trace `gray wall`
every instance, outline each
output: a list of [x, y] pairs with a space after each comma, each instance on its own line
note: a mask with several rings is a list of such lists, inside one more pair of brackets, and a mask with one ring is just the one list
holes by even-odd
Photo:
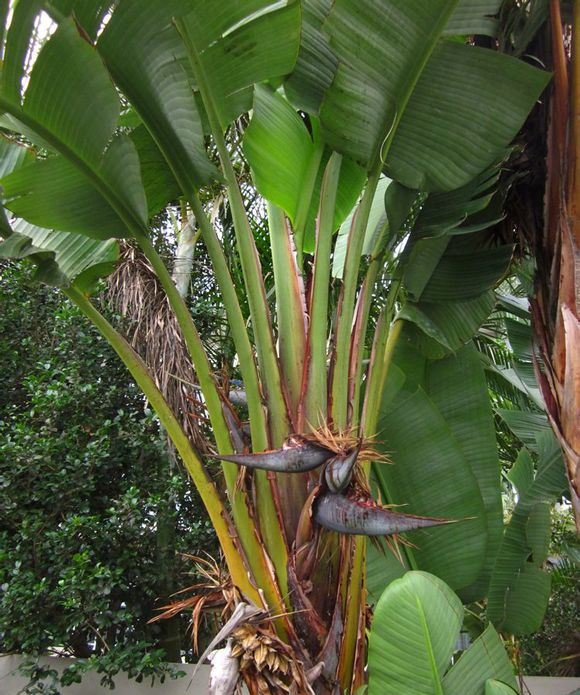
[[[116, 688], [112, 691], [100, 685], [100, 676], [93, 672], [85, 675], [81, 684], [62, 689], [66, 695], [206, 695], [209, 672], [209, 666], [202, 666], [191, 683], [192, 665], [186, 664], [179, 667], [189, 675], [177, 680], [168, 680], [151, 688], [148, 681], [140, 684], [121, 676], [115, 678]], [[528, 677], [525, 681], [523, 691], [524, 695], [567, 695], [580, 688], [580, 678], [556, 679], [552, 678]], [[19, 664], [19, 656], [0, 656], [0, 695], [16, 695], [27, 682], [13, 674]], [[62, 666], [72, 662], [72, 659], [49, 658], [42, 659], [42, 664], [49, 664], [53, 667]]]

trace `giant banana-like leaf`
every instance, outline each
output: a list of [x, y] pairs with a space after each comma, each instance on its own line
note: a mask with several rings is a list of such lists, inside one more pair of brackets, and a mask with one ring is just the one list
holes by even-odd
[[484, 631], [474, 642], [459, 658], [442, 680], [443, 691], [445, 695], [487, 695], [487, 684], [490, 678], [497, 681], [506, 688], [506, 693], [517, 691], [517, 683], [513, 667], [505, 648], [498, 634], [492, 625], [488, 625]]
[[64, 19], [55, 32], [42, 48], [34, 65], [21, 105], [20, 96], [7, 89], [0, 94], [0, 108], [22, 123], [34, 139], [35, 135], [61, 155], [36, 162], [3, 180], [4, 194], [8, 201], [7, 206], [19, 216], [38, 226], [86, 234], [100, 239], [142, 232], [145, 228], [147, 208], [140, 176], [139, 162], [133, 143], [126, 135], [112, 137], [119, 115], [119, 98], [97, 53], [79, 33], [72, 20]]
[[299, 54], [293, 71], [285, 83], [285, 90], [288, 97], [295, 106], [312, 114], [317, 114], [324, 94], [332, 82], [337, 64], [337, 58], [330, 47], [327, 36], [323, 30], [323, 25], [332, 5], [332, 0], [303, 0], [302, 5], [302, 28]]
[[444, 582], [429, 573], [413, 571], [391, 583], [384, 592], [376, 607], [369, 640], [369, 695], [485, 695], [486, 682], [492, 678], [509, 686], [517, 687], [512, 666], [500, 639], [491, 625], [451, 667], [451, 660], [462, 622], [463, 608], [458, 598]]
[[[429, 190], [450, 190], [463, 185], [497, 160], [504, 158], [507, 147], [521, 126], [529, 111], [547, 83], [549, 76], [519, 61], [491, 51], [453, 43], [443, 43], [437, 47], [418, 82], [394, 136], [387, 162], [387, 170], [390, 176], [408, 186]], [[439, 136], [425, 143], [424, 134], [427, 126]], [[473, 129], [467, 139], [465, 128], [467, 122]], [[477, 109], [472, 108], [474, 103], [479, 103]]]
[[211, 91], [220, 122], [224, 128], [233, 118], [250, 108], [253, 84], [281, 77], [290, 72], [298, 56], [300, 33], [300, 4], [292, 0], [284, 6], [271, 0], [254, 0], [244, 3], [233, 0], [225, 0], [217, 5], [200, 0], [195, 0], [189, 3], [191, 11], [180, 23], [180, 30], [186, 36], [190, 49], [194, 50]]
[[113, 198], [113, 185], [116, 193], [121, 192], [137, 213], [139, 220], [143, 223], [147, 215], [147, 204], [144, 190], [141, 183], [139, 161], [132, 141], [125, 135], [117, 136], [108, 149], [96, 174], [99, 178], [106, 178], [111, 189], [111, 195], [106, 197], [91, 183], [90, 179], [79, 174], [78, 168], [68, 160], [58, 156], [38, 161], [4, 178], [0, 182], [3, 188], [6, 208], [35, 225], [84, 235], [98, 239], [122, 238], [131, 234], [131, 230], [116, 208], [107, 198]]
[[480, 235], [420, 237], [413, 232], [407, 257], [403, 262], [403, 280], [408, 296], [400, 311], [400, 317], [412, 322], [423, 335], [419, 339], [421, 349], [430, 357], [441, 357], [447, 353], [458, 349], [475, 335], [482, 323], [492, 311], [495, 301], [492, 289], [506, 273], [512, 254], [512, 246], [502, 246], [485, 250], [479, 250]]
[[493, 166], [463, 186], [451, 191], [431, 193], [423, 204], [413, 226], [413, 233], [416, 238], [440, 236], [444, 234], [450, 234], [465, 233], [465, 226], [470, 231], [469, 217], [481, 212], [489, 205], [493, 197], [499, 176], [500, 170], [497, 166]]
[[72, 284], [83, 292], [88, 292], [94, 288], [97, 280], [113, 272], [119, 251], [117, 242], [112, 239], [100, 241], [84, 237], [80, 238], [75, 234], [40, 228], [18, 219], [13, 225], [14, 233], [0, 244], [0, 257], [16, 259], [29, 258], [39, 266], [34, 279], [53, 286], [66, 287]]
[[[259, 191], [264, 197], [283, 209], [294, 225], [305, 183], [313, 160], [321, 146], [319, 139], [309, 132], [302, 118], [282, 96], [266, 86], [257, 85], [255, 89], [252, 120], [244, 135], [244, 151], [251, 166], [254, 183]], [[314, 164], [318, 170], [320, 160], [320, 153]]]
[[[374, 471], [384, 503], [404, 504], [404, 512], [420, 515], [467, 520], [460, 524], [411, 534], [412, 541], [416, 546], [412, 553], [416, 566], [439, 576], [456, 589], [466, 588], [476, 581], [482, 570], [488, 541], [486, 514], [478, 482], [460, 445], [440, 411], [416, 380], [420, 375], [411, 373], [412, 369], [425, 369], [425, 364], [419, 359], [416, 366], [406, 365], [396, 356], [392, 368], [400, 368], [408, 380], [396, 394], [386, 392], [381, 412], [378, 436], [383, 450], [389, 454], [394, 464], [376, 466]], [[407, 343], [404, 349], [412, 350]]]
[[[334, 79], [323, 100], [320, 113], [324, 136], [332, 147], [360, 162], [364, 167], [375, 167], [379, 156], [386, 157], [387, 175], [411, 187], [426, 190], [450, 190], [465, 184], [492, 163], [504, 157], [507, 148], [547, 81], [547, 75], [517, 60], [486, 50], [440, 40], [445, 28], [457, 5], [456, 0], [436, 0], [427, 5], [400, 0], [379, 2], [339, 0], [333, 6], [323, 28], [339, 61]], [[464, 26], [482, 16], [476, 3], [464, 3], [461, 12]]]
[[440, 358], [459, 349], [469, 341], [478, 331], [480, 327], [491, 313], [495, 304], [495, 297], [491, 290], [472, 300], [442, 304], [415, 304], [407, 301], [398, 315], [416, 325], [417, 330], [413, 331], [416, 345], [427, 356], [434, 359]]
[[552, 502], [566, 489], [566, 481], [560, 448], [552, 432], [541, 432], [536, 435], [536, 448], [538, 452], [538, 463], [535, 472], [532, 459], [527, 450], [523, 447], [509, 477], [518, 490], [518, 502], [505, 531], [493, 571], [489, 592], [487, 612], [489, 618], [498, 629], [520, 635], [532, 632], [540, 627], [546, 609], [550, 591], [550, 576], [542, 567], [548, 552], [550, 521], [548, 503]]
[[[302, 32], [300, 50], [294, 70], [285, 83], [285, 90], [293, 105], [310, 113], [317, 113], [323, 98], [333, 79], [339, 61], [331, 46], [324, 24], [332, 6], [332, 0], [305, 0], [302, 4]], [[460, 0], [443, 31], [444, 35], [459, 35], [478, 34], [495, 36], [497, 25], [496, 15], [502, 0]]]
[[502, 519], [499, 472], [492, 414], [488, 404], [487, 387], [482, 367], [473, 348], [465, 348], [456, 355], [442, 360], [427, 360], [410, 344], [408, 333], [403, 332], [390, 369], [390, 380], [382, 405], [379, 434], [381, 445], [394, 462], [391, 466], [375, 465], [374, 474], [385, 501], [406, 504], [405, 511], [420, 514], [456, 518], [477, 517], [462, 524], [463, 530], [455, 540], [456, 529], [450, 527], [413, 535], [416, 550], [409, 551], [415, 566], [438, 575], [456, 589], [463, 589], [466, 598], [481, 598], [485, 593], [501, 537]]
[[[50, 230], [37, 227], [21, 219], [16, 219], [9, 222], [2, 211], [2, 222], [0, 234], [4, 239], [0, 244], [0, 257], [16, 259], [28, 258], [37, 265], [35, 279], [54, 286], [67, 287], [73, 284], [84, 292], [90, 292], [98, 279], [109, 274], [113, 269], [118, 256], [118, 243], [111, 239], [100, 241], [65, 232]], [[14, 141], [10, 141], [3, 137], [0, 140], [0, 170], [3, 176], [7, 176], [25, 168], [34, 158], [32, 150]]]
[[354, 2], [339, 0], [333, 6], [324, 27], [330, 38], [330, 44], [338, 58], [338, 67], [332, 84], [324, 97], [320, 113], [325, 137], [331, 146], [361, 162], [366, 167], [372, 167], [385, 139], [402, 115], [418, 78], [436, 45], [440, 35], [456, 4], [456, 0], [436, 0], [423, 7], [405, 2]]
[[492, 571], [501, 540], [503, 524], [503, 513], [501, 497], [500, 470], [494, 424], [485, 375], [476, 349], [471, 344], [454, 355], [427, 365], [425, 385], [431, 399], [445, 419], [458, 442], [477, 480], [484, 504], [487, 527], [487, 544], [483, 568], [475, 583], [461, 591], [461, 598], [467, 602], [479, 599], [486, 595]]
[[97, 48], [119, 86], [123, 90], [157, 142], [186, 193], [217, 175], [217, 171], [208, 159], [204, 145], [202, 124], [197, 109], [189, 77], [184, 65], [185, 49], [171, 18], [182, 16], [191, 10], [191, 3], [186, 0], [156, 0], [148, 3], [147, 12], [143, 12], [143, 4], [137, 0], [129, 0], [124, 2], [115, 10], [97, 44]]
[[494, 37], [497, 31], [498, 21], [496, 17], [502, 4], [502, 0], [459, 0], [454, 12], [444, 31], [445, 35], [466, 35], [473, 34], [486, 35]]
[[423, 572], [409, 572], [404, 577], [393, 582], [384, 592], [376, 607], [369, 642], [369, 695], [442, 695], [441, 680], [450, 662], [463, 618], [463, 607], [460, 600], [441, 579]]
[[[41, 49], [30, 76], [22, 107], [22, 120], [33, 128], [38, 127], [39, 135], [53, 142], [55, 149], [67, 150], [89, 165], [98, 165], [118, 120], [120, 105], [115, 89], [95, 50], [82, 38], [72, 20], [65, 19]], [[20, 105], [20, 97], [4, 91], [1, 96], [12, 104]]]
[[[311, 132], [293, 107], [281, 95], [262, 85], [256, 85], [252, 120], [244, 135], [244, 150], [252, 169], [253, 180], [259, 192], [286, 212], [302, 241], [304, 249], [310, 252], [314, 250], [314, 224], [318, 211], [322, 176], [329, 158], [320, 137], [318, 124], [315, 119], [311, 119]], [[333, 230], [339, 227], [353, 206], [365, 181], [365, 172], [351, 160], [343, 157], [339, 179], [334, 210]], [[277, 176], [271, 176], [274, 170]], [[306, 213], [302, 208], [306, 204]]]
[[524, 411], [515, 409], [497, 408], [496, 412], [512, 431], [515, 436], [533, 452], [538, 452], [538, 434], [548, 434], [551, 430], [546, 414], [544, 412], [532, 411]]
[[[43, 5], [43, 0], [31, 0], [27, 2], [19, 2], [13, 3], [13, 16], [5, 36], [2, 70], [0, 80], [0, 89], [5, 96], [15, 103], [20, 103], [22, 83], [26, 68], [26, 60], [29, 53], [30, 36], [32, 35], [37, 16]], [[4, 33], [8, 11], [3, 16], [4, 21], [2, 27]]]

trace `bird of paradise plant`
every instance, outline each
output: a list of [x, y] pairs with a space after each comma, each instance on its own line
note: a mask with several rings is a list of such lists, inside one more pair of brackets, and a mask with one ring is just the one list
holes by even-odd
[[[24, 0], [0, 3], [3, 55], [0, 89], [3, 188], [2, 254], [35, 261], [41, 279], [60, 287], [113, 346], [154, 409], [200, 493], [218, 537], [233, 584], [246, 601], [264, 611], [264, 622], [245, 636], [272, 648], [260, 651], [260, 665], [272, 677], [257, 679], [255, 666], [244, 671], [250, 692], [285, 692], [292, 686], [271, 665], [292, 662], [294, 686], [332, 694], [364, 683], [366, 609], [365, 537], [444, 525], [417, 540], [418, 553], [442, 540], [462, 552], [460, 586], [480, 596], [493, 560], [487, 537], [501, 532], [498, 471], [489, 460], [472, 474], [465, 451], [442, 451], [440, 462], [460, 458], [465, 472], [438, 515], [413, 510], [414, 498], [396, 499], [397, 482], [376, 462], [382, 501], [410, 503], [411, 513], [390, 509], [374, 499], [369, 481], [371, 462], [377, 459], [381, 411], [395, 431], [402, 414], [427, 412], [424, 400], [405, 401], [402, 393], [428, 393], [426, 361], [458, 353], [475, 380], [479, 369], [463, 349], [493, 307], [493, 288], [506, 273], [513, 248], [491, 245], [484, 232], [497, 219], [498, 177], [512, 140], [548, 81], [547, 73], [516, 59], [472, 45], [471, 35], [495, 36], [498, 0], [357, 0], [221, 0], [216, 4], [193, 0], [136, 0]], [[111, 272], [117, 259], [119, 238], [132, 240], [158, 278], [193, 366], [223, 474], [223, 484], [217, 484], [184, 425], [186, 414], [172, 408], [156, 374], [90, 299], [98, 279]], [[247, 403], [250, 441], [246, 443], [237, 413], [215, 372], [188, 306], [149, 236], [149, 218], [178, 197], [190, 209], [212, 264], [235, 348]], [[229, 125], [251, 111], [242, 146], [267, 218], [276, 305], [272, 312], [250, 220], [227, 137]], [[245, 315], [217, 230], [199, 197], [216, 180], [227, 195], [248, 309]], [[438, 461], [423, 460], [417, 499], [437, 483]], [[50, 25], [50, 39], [38, 47], [35, 33], [42, 21]], [[406, 410], [396, 410], [397, 391]]]

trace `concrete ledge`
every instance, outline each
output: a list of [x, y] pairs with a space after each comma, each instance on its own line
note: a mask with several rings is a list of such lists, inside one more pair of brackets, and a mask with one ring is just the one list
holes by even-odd
[[576, 691], [580, 690], [580, 678], [557, 678], [528, 676], [524, 678], [524, 685], [522, 689], [523, 695], [570, 695]]
[[[192, 674], [195, 667], [191, 664], [176, 664], [179, 670], [186, 672], [187, 676], [174, 680], [167, 678], [163, 684], [156, 680], [154, 687], [150, 685], [151, 679], [145, 679], [140, 683], [128, 678], [124, 674], [120, 674], [114, 678], [116, 686], [114, 690], [101, 686], [100, 681], [102, 676], [94, 671], [90, 671], [83, 675], [82, 682], [61, 689], [62, 695], [117, 695], [184, 695], [207, 695], [210, 666], [201, 666], [192, 682]], [[20, 677], [17, 672], [21, 658], [16, 655], [0, 656], [0, 695], [17, 695], [26, 684], [28, 679]], [[75, 662], [73, 658], [45, 657], [39, 660], [41, 665], [60, 670]]]
[[[209, 674], [209, 666], [202, 666], [192, 681], [192, 674], [195, 667], [190, 664], [178, 664], [179, 670], [186, 672], [187, 676], [174, 680], [167, 679], [163, 684], [156, 682], [152, 688], [149, 678], [140, 684], [121, 674], [115, 678], [116, 687], [114, 691], [100, 685], [101, 676], [95, 672], [89, 672], [83, 676], [82, 683], [62, 689], [63, 695], [102, 695], [118, 693], [120, 695], [207, 695]], [[525, 677], [522, 690], [523, 695], [569, 695], [580, 689], [580, 678], [561, 678]], [[21, 658], [15, 654], [8, 656], [0, 656], [0, 695], [17, 695], [27, 682], [16, 673]], [[41, 664], [57, 669], [63, 668], [75, 662], [72, 658], [46, 657], [40, 660]]]

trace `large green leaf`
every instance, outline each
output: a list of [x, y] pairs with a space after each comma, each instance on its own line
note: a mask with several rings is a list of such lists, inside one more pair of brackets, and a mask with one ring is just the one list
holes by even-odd
[[242, 4], [236, 0], [222, 0], [218, 5], [201, 0], [194, 0], [189, 3], [191, 11], [180, 27], [186, 36], [189, 49], [195, 53], [194, 60], [199, 65], [221, 122], [224, 127], [243, 111], [248, 110], [251, 105], [253, 85], [259, 82], [280, 78], [292, 70], [298, 54], [300, 38], [300, 4], [292, 0], [285, 7], [272, 0], [250, 0]]
[[143, 4], [138, 0], [126, 0], [116, 8], [97, 44], [97, 48], [115, 79], [141, 117], [184, 188], [198, 187], [217, 175], [217, 171], [208, 159], [204, 144], [202, 123], [198, 113], [189, 78], [183, 63], [185, 59], [185, 49], [172, 21], [173, 16], [179, 17], [192, 10], [189, 0], [153, 0], [147, 4], [147, 12], [143, 12]]
[[452, 356], [428, 364], [425, 381], [427, 392], [445, 419], [458, 442], [477, 480], [484, 504], [487, 524], [487, 543], [484, 566], [475, 583], [461, 592], [461, 597], [466, 601], [478, 600], [486, 595], [492, 571], [501, 540], [503, 528], [503, 511], [501, 497], [500, 472], [494, 424], [485, 375], [477, 350], [471, 345]]
[[15, 259], [29, 259], [35, 262], [38, 268], [34, 279], [58, 287], [66, 287], [73, 284], [83, 291], [88, 292], [94, 288], [97, 280], [111, 273], [118, 258], [119, 250], [116, 240], [99, 241], [92, 239], [79, 237], [75, 234], [40, 228], [18, 219], [13, 225], [14, 231], [4, 242], [0, 243], [0, 257]]
[[140, 165], [142, 182], [147, 201], [148, 217], [152, 217], [166, 207], [169, 202], [177, 201], [182, 194], [182, 190], [161, 151], [145, 126], [140, 124], [131, 132], [130, 137], [137, 151]]
[[470, 232], [469, 217], [478, 213], [485, 209], [491, 202], [500, 171], [498, 167], [491, 167], [465, 185], [455, 190], [437, 193], [431, 193], [423, 204], [414, 224], [414, 234], [416, 238], [440, 236], [444, 234], [450, 234], [465, 233], [466, 227]]
[[285, 90], [290, 100], [295, 106], [312, 114], [317, 114], [324, 94], [332, 82], [337, 64], [337, 59], [329, 44], [327, 35], [323, 32], [323, 25], [332, 5], [332, 0], [302, 0], [302, 28], [299, 54], [293, 71], [285, 83]]
[[[339, 61], [334, 79], [323, 100], [320, 113], [324, 136], [331, 146], [369, 167], [375, 166], [379, 156], [386, 157], [386, 174], [409, 187], [425, 190], [451, 190], [465, 184], [491, 164], [504, 158], [507, 148], [547, 82], [547, 74], [509, 57], [492, 51], [439, 40], [457, 3], [452, 0], [436, 0], [427, 4], [393, 0], [371, 1], [337, 0], [323, 27], [330, 37], [330, 44]], [[461, 22], [465, 28], [482, 20], [480, 3], [466, 3], [461, 8]], [[314, 55], [312, 69], [317, 67]]]
[[495, 410], [501, 418], [505, 422], [515, 435], [519, 439], [532, 451], [537, 451], [538, 445], [538, 434], [549, 433], [551, 429], [545, 412], [532, 412], [499, 408]]
[[547, 431], [537, 435], [538, 465], [534, 476], [534, 464], [526, 449], [522, 449], [511, 473], [511, 480], [517, 485], [519, 498], [503, 537], [491, 579], [488, 601], [488, 617], [498, 629], [520, 635], [529, 633], [538, 629], [543, 619], [550, 593], [550, 575], [541, 568], [547, 555], [550, 529], [550, 518], [548, 504], [558, 497], [566, 487], [565, 471], [559, 446], [553, 434]]
[[502, 4], [502, 0], [459, 0], [457, 7], [445, 29], [444, 33], [451, 35], [466, 35], [473, 34], [486, 35], [494, 37], [497, 33], [498, 21], [496, 17]]
[[94, 48], [83, 38], [72, 20], [64, 19], [40, 52], [32, 70], [22, 107], [9, 90], [0, 93], [0, 106], [10, 114], [15, 130], [22, 122], [26, 135], [34, 139], [37, 134], [41, 142], [61, 155], [36, 162], [4, 179], [4, 193], [11, 211], [37, 226], [81, 233], [101, 239], [144, 232], [146, 228], [147, 206], [140, 176], [140, 166], [134, 145], [126, 135], [113, 137], [119, 114], [119, 98], [106, 70]]
[[[7, 32], [0, 82], [0, 88], [3, 94], [16, 103], [20, 103], [21, 98], [22, 82], [26, 68], [26, 60], [29, 53], [30, 38], [33, 33], [37, 15], [44, 4], [42, 0], [22, 0], [13, 4], [14, 13]], [[3, 17], [5, 23], [7, 17], [7, 12]], [[3, 31], [6, 25], [4, 22], [2, 26]]]
[[[452, 43], [443, 43], [437, 47], [418, 82], [395, 134], [387, 161], [387, 173], [407, 186], [429, 190], [451, 190], [463, 185], [493, 163], [505, 157], [506, 148], [521, 126], [531, 108], [547, 83], [549, 75], [505, 55], [488, 50]], [[424, 135], [428, 132], [432, 135], [427, 140]]]
[[419, 341], [425, 354], [431, 357], [443, 356], [447, 353], [457, 350], [474, 336], [495, 305], [495, 298], [492, 288], [505, 274], [511, 255], [511, 248], [502, 247], [488, 251], [456, 253], [453, 243], [448, 243], [447, 236], [433, 239], [420, 239], [413, 248], [404, 272], [405, 285], [409, 288], [409, 295], [400, 312], [400, 317], [412, 322], [424, 335]]
[[[55, 147], [64, 146], [77, 157], [92, 165], [99, 162], [117, 123], [120, 107], [116, 91], [96, 51], [80, 35], [72, 20], [64, 20], [42, 49], [35, 63], [25, 95], [23, 114], [42, 130], [39, 134], [47, 139], [55, 139]], [[11, 98], [8, 93], [1, 96]]]
[[[488, 548], [493, 556], [497, 544], [499, 505], [499, 474], [493, 438], [489, 436], [490, 415], [481, 404], [486, 392], [485, 382], [471, 355], [440, 361], [429, 362], [414, 348], [404, 331], [396, 349], [391, 369], [396, 367], [405, 377], [397, 390], [387, 389], [382, 404], [378, 437], [382, 449], [390, 455], [394, 465], [375, 467], [374, 473], [385, 502], [405, 505], [404, 510], [414, 514], [466, 520], [456, 524], [410, 535], [416, 547], [411, 552], [417, 567], [436, 574], [456, 589], [465, 589], [477, 581], [483, 571], [482, 587], [489, 572]], [[451, 381], [446, 385], [445, 402], [434, 400], [432, 384], [440, 384], [447, 378]], [[473, 462], [469, 459], [474, 453], [470, 440], [475, 437], [481, 448]], [[474, 408], [466, 413], [459, 411], [467, 400]], [[491, 537], [489, 528], [488, 519], [492, 522]], [[462, 366], [456, 373], [452, 366]], [[473, 378], [468, 374], [474, 368]]]
[[[84, 292], [90, 292], [95, 286], [98, 280], [112, 272], [119, 253], [118, 244], [115, 240], [98, 241], [63, 232], [43, 229], [30, 224], [21, 219], [16, 219], [9, 222], [3, 209], [0, 208], [0, 237], [5, 240], [0, 242], [0, 257], [15, 259], [30, 259], [38, 266], [34, 279], [55, 286], [68, 286], [73, 283]], [[1, 137], [0, 142], [0, 172], [5, 176], [16, 173], [24, 168], [35, 158], [31, 149], [17, 142]]]
[[459, 349], [477, 334], [480, 327], [491, 313], [495, 304], [495, 297], [494, 292], [490, 290], [479, 297], [469, 301], [435, 304], [406, 302], [399, 314], [400, 318], [404, 318], [413, 323], [413, 327], [408, 331], [414, 335], [414, 343], [425, 356], [434, 359], [440, 358]]
[[[322, 152], [323, 144], [320, 140], [316, 119], [311, 119], [311, 133], [296, 111], [284, 97], [267, 86], [256, 85], [252, 120], [244, 135], [244, 150], [250, 164], [255, 185], [262, 195], [283, 209], [294, 225], [305, 197], [311, 196], [307, 217], [304, 250], [310, 252], [314, 250], [315, 237], [314, 232], [315, 222], [318, 212], [322, 178], [329, 158], [329, 152]], [[342, 158], [334, 212], [334, 228], [339, 227], [353, 206], [366, 179], [365, 172], [351, 160]]]
[[442, 695], [441, 680], [451, 658], [463, 618], [463, 607], [456, 595], [438, 578], [423, 572], [409, 572], [402, 578], [392, 582], [383, 594], [376, 607], [369, 642], [369, 695]]
[[420, 296], [422, 302], [434, 303], [473, 300], [494, 286], [505, 274], [509, 265], [513, 250], [511, 246], [504, 246], [478, 251], [454, 253], [454, 249], [451, 245], [446, 250], [430, 277]]
[[[131, 231], [117, 210], [85, 176], [80, 175], [77, 167], [67, 159], [57, 156], [43, 160], [39, 160], [15, 172], [1, 180], [5, 199], [5, 206], [15, 214], [38, 226], [87, 235], [99, 239], [128, 236]], [[142, 222], [146, 219], [147, 209], [145, 196], [141, 183], [139, 161], [133, 144], [127, 136], [117, 136], [109, 147], [97, 174], [108, 180], [110, 185], [117, 184], [116, 195], [120, 192], [131, 205]]]
[[445, 695], [485, 695], [487, 681], [492, 678], [517, 691], [517, 684], [513, 666], [498, 634], [492, 625], [488, 625], [482, 634], [477, 638], [469, 649], [461, 655], [459, 659], [444, 677], [442, 683]]
[[497, 632], [490, 625], [452, 667], [451, 660], [463, 618], [463, 608], [460, 601], [445, 583], [428, 573], [412, 571], [391, 583], [384, 592], [376, 607], [369, 639], [369, 695], [486, 695], [489, 679], [517, 689], [513, 668]]
[[403, 0], [362, 1], [336, 0], [324, 26], [339, 61], [334, 80], [323, 101], [320, 114], [325, 136], [330, 145], [368, 167], [373, 164], [388, 133], [402, 115], [414, 86], [433, 50], [457, 0], [434, 0], [427, 4], [410, 3]]
[[262, 195], [283, 209], [294, 224], [299, 206], [304, 183], [316, 152], [320, 145], [314, 141], [303, 120], [292, 106], [278, 93], [265, 86], [257, 85], [255, 89], [252, 120], [244, 135], [244, 151], [251, 166], [254, 183]]

